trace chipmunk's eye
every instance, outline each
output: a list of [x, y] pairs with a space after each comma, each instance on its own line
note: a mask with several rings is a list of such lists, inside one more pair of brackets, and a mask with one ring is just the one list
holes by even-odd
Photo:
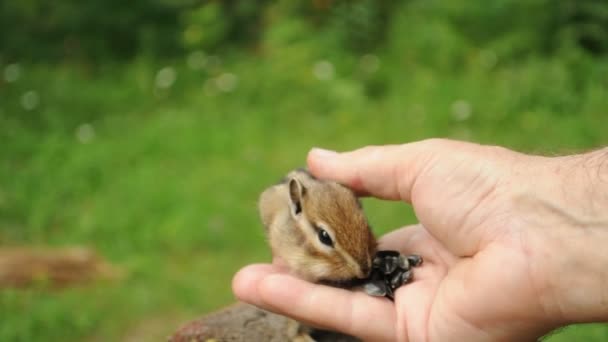
[[318, 237], [321, 243], [322, 243], [330, 247], [333, 247], [333, 241], [331, 238], [331, 237], [327, 231], [321, 228], [318, 228]]

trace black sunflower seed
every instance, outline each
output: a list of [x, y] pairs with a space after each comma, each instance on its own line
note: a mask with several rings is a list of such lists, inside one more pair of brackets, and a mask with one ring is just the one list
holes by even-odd
[[394, 289], [395, 289], [401, 285], [403, 284], [403, 277], [404, 273], [402, 270], [398, 270], [392, 274], [390, 280], [390, 286]]
[[404, 270], [409, 270], [411, 266], [409, 261], [408, 257], [401, 255], [398, 258], [398, 267]]
[[376, 257], [382, 258], [391, 257], [397, 257], [401, 254], [397, 251], [389, 250], [382, 250], [376, 252]]
[[383, 251], [378, 251], [374, 257], [372, 264], [372, 269], [368, 278], [364, 280], [364, 289], [367, 294], [374, 296], [383, 296], [394, 300], [394, 291], [401, 286], [411, 281], [413, 277], [413, 268], [422, 264], [422, 258], [417, 255], [401, 255], [396, 251], [385, 250]]
[[387, 286], [387, 290], [386, 297], [392, 300], [394, 300], [394, 289], [389, 286]]
[[386, 275], [388, 275], [392, 273], [397, 269], [398, 263], [398, 257], [394, 257], [390, 256], [385, 258], [381, 268], [383, 273]]
[[412, 266], [416, 267], [421, 265], [423, 261], [422, 257], [418, 255], [408, 255], [407, 258], [409, 262]]
[[412, 270], [407, 270], [401, 274], [401, 284], [399, 285], [403, 285], [408, 283], [412, 280], [412, 276], [413, 276]]
[[364, 286], [364, 291], [369, 295], [382, 297], [387, 295], [387, 287], [384, 281], [372, 281], [367, 283]]

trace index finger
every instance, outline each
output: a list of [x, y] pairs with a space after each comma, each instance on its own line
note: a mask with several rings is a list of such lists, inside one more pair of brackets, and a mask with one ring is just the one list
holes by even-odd
[[361, 195], [371, 195], [382, 199], [411, 201], [411, 193], [417, 178], [434, 155], [430, 150], [431, 146], [427, 141], [399, 145], [370, 146], [348, 152], [340, 153], [314, 148], [308, 154], [307, 162], [311, 173], [320, 178], [333, 180], [345, 185]]
[[[274, 273], [254, 267], [247, 267], [239, 272], [237, 279], [257, 279], [255, 290], [251, 291], [253, 286], [249, 286], [250, 291], [238, 291], [237, 295], [241, 300], [255, 304], [271, 311], [291, 317], [301, 322], [314, 326], [333, 330], [360, 337], [365, 340], [384, 341], [395, 341], [396, 327], [396, 319], [395, 306], [388, 300], [369, 296], [360, 292], [354, 292], [322, 285], [313, 284], [284, 273]], [[258, 275], [250, 275], [251, 271]]]

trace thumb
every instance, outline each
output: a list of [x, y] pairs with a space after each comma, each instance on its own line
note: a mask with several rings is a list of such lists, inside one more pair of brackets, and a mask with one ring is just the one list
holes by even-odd
[[307, 163], [312, 174], [320, 178], [336, 181], [349, 187], [361, 195], [371, 195], [382, 199], [411, 201], [411, 194], [418, 178], [437, 154], [437, 144], [430, 140], [399, 145], [370, 146], [348, 152], [340, 153], [317, 148], [313, 148], [308, 154]]

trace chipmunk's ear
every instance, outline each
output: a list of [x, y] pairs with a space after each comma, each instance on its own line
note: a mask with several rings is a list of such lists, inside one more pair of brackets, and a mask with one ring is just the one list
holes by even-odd
[[302, 199], [306, 193], [306, 188], [301, 184], [302, 183], [293, 177], [289, 182], [289, 196], [293, 207], [293, 211], [294, 215], [299, 215], [302, 211]]

